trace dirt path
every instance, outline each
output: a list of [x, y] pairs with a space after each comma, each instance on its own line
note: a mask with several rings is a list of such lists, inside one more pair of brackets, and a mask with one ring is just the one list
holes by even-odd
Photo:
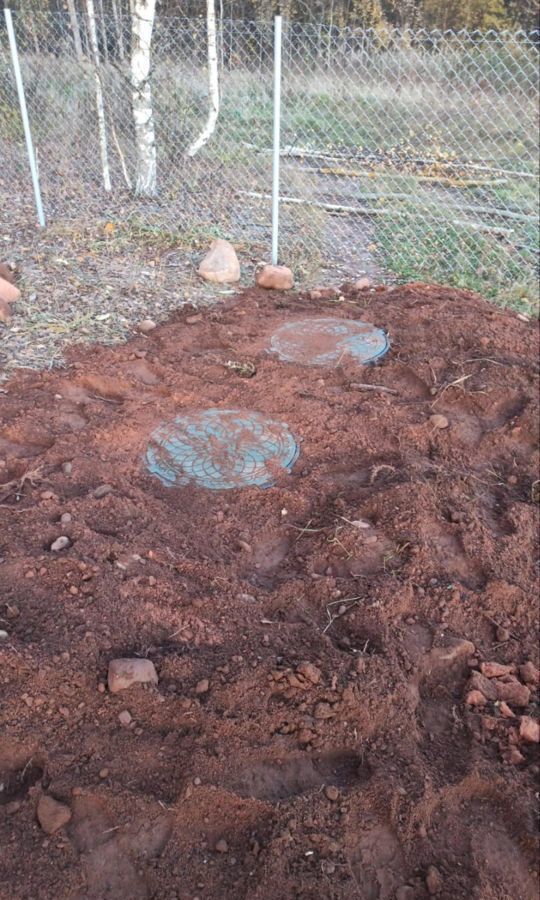
[[[535, 899], [537, 748], [531, 740], [537, 715], [538, 342], [535, 327], [464, 292], [413, 284], [387, 292], [345, 292], [323, 299], [251, 291], [199, 314], [184, 310], [148, 335], [114, 347], [75, 347], [64, 371], [17, 373], [0, 392], [0, 563], [2, 690], [0, 729], [0, 824], [2, 897], [191, 900], [316, 900]], [[164, 486], [144, 469], [143, 458], [151, 432], [180, 413], [206, 407], [252, 409], [287, 424], [301, 450], [290, 474], [276, 474], [276, 486], [221, 492]], [[267, 352], [269, 338], [281, 323], [312, 314], [366, 320], [388, 330], [393, 346], [378, 366], [359, 369], [345, 358], [336, 370], [284, 364]], [[156, 666], [160, 684], [113, 694], [106, 687], [108, 663], [116, 657], [148, 657]], [[50, 835], [37, 823], [36, 808], [45, 795], [58, 801], [68, 821]], [[356, 388], [357, 383], [384, 386], [394, 393]], [[60, 536], [65, 549], [50, 549]]]

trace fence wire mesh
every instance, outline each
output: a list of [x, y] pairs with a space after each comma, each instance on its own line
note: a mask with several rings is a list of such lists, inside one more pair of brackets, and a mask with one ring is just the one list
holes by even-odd
[[[283, 55], [281, 234], [282, 257], [305, 279], [320, 277], [322, 268], [351, 277], [366, 273], [390, 280], [424, 279], [452, 283], [510, 301], [534, 295], [537, 283], [538, 61], [540, 33], [369, 31], [284, 22]], [[77, 50], [68, 16], [15, 16], [15, 25], [47, 221], [117, 222], [135, 229], [165, 229], [180, 233], [184, 242], [216, 234], [231, 239], [260, 256], [268, 256], [271, 236], [273, 44], [272, 22], [218, 22], [219, 114], [211, 140], [191, 159], [185, 152], [206, 121], [209, 101], [206, 21], [156, 18], [152, 43], [150, 79], [157, 154], [157, 195], [141, 199], [133, 195], [136, 149], [130, 74], [131, 21], [98, 19], [99, 79], [103, 97], [112, 190], [104, 192], [96, 98], [96, 74], [87, 22], [80, 20], [81, 50]], [[32, 217], [32, 195], [21, 122], [6, 36], [0, 30], [0, 187], [3, 211], [23, 223]]]

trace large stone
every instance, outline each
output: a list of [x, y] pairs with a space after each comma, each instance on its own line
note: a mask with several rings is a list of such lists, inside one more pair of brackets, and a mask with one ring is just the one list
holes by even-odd
[[108, 669], [108, 686], [111, 693], [116, 693], [129, 688], [135, 684], [148, 684], [157, 685], [158, 681], [158, 677], [153, 663], [149, 659], [129, 658], [120, 658], [110, 661]]
[[8, 322], [11, 316], [11, 312], [9, 304], [0, 298], [0, 322]]
[[4, 278], [0, 276], [0, 301], [2, 301], [9, 304], [17, 301], [20, 297], [20, 292], [17, 287]]
[[208, 281], [218, 283], [231, 283], [239, 281], [240, 277], [240, 264], [235, 249], [229, 242], [222, 239], [217, 239], [212, 244], [210, 250], [202, 261], [199, 267], [198, 272], [201, 277]]
[[70, 821], [72, 814], [68, 806], [56, 800], [49, 795], [43, 794], [38, 801], [37, 812], [37, 817], [40, 825], [44, 832], [48, 834], [53, 834]]
[[13, 285], [15, 283], [15, 279], [14, 274], [10, 268], [4, 263], [0, 262], [0, 278], [4, 279]]
[[531, 693], [529, 689], [516, 680], [506, 681], [499, 680], [495, 681], [498, 699], [519, 707], [524, 707], [528, 705]]
[[265, 265], [256, 275], [256, 282], [258, 286], [266, 289], [281, 290], [287, 290], [293, 288], [294, 279], [292, 271], [288, 268], [284, 266]]

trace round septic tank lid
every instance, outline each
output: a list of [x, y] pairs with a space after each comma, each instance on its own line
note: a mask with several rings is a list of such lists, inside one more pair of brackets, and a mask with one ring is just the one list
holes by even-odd
[[328, 318], [308, 318], [289, 322], [281, 326], [272, 336], [270, 347], [282, 360], [307, 365], [335, 367], [347, 358], [362, 364], [373, 362], [383, 356], [389, 350], [389, 341], [385, 331], [367, 322], [327, 317]]
[[166, 486], [185, 486], [190, 484], [214, 490], [231, 489], [251, 486], [270, 487], [284, 470], [290, 472], [299, 454], [299, 448], [287, 425], [255, 411], [212, 408], [178, 415], [172, 420], [157, 427], [151, 435], [145, 455], [145, 467]]

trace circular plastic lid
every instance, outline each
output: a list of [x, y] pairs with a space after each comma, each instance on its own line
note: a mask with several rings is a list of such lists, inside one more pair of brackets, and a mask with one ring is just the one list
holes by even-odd
[[286, 323], [275, 332], [271, 340], [271, 350], [277, 353], [281, 360], [309, 365], [336, 367], [348, 357], [361, 364], [373, 362], [384, 355], [389, 350], [389, 341], [385, 332], [371, 324], [355, 320], [329, 318], [309, 318]]
[[192, 484], [214, 490], [232, 489], [249, 486], [270, 487], [283, 470], [290, 472], [299, 454], [298, 445], [285, 423], [269, 419], [256, 411], [208, 409], [178, 416], [170, 422], [161, 424], [151, 435], [145, 457], [146, 468], [166, 486], [183, 486]]

